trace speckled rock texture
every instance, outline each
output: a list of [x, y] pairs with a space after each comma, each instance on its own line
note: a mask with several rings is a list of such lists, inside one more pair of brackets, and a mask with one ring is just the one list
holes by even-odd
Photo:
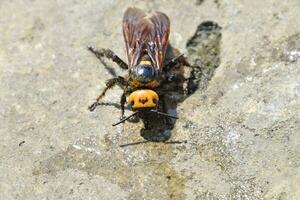
[[[141, 1], [119, 0], [91, 0], [87, 1], [65, 0], [50, 1], [20, 0], [2, 0], [0, 4], [0, 175], [0, 199], [47, 199], [51, 200], [62, 199], [189, 199], [275, 199], [288, 200], [300, 198], [300, 14], [300, 0], [249, 0], [200, 0], [176, 1], [159, 0]], [[110, 126], [120, 118], [119, 99], [122, 91], [119, 87], [109, 91], [103, 101], [108, 103], [91, 113], [87, 108], [105, 86], [105, 80], [112, 77], [110, 71], [86, 49], [87, 45], [113, 49], [121, 58], [126, 59], [121, 23], [124, 10], [131, 5], [138, 6], [148, 12], [159, 10], [165, 12], [171, 20], [171, 44], [190, 57], [190, 61], [207, 65], [213, 62], [217, 63], [208, 82], [177, 106], [178, 118], [168, 143], [146, 141], [140, 135], [142, 123], [127, 123], [114, 127]], [[190, 50], [186, 45], [203, 21], [212, 21], [222, 27], [217, 50], [202, 58], [203, 52], [211, 52], [209, 48]], [[121, 75], [127, 73], [105, 59], [105, 63]]]

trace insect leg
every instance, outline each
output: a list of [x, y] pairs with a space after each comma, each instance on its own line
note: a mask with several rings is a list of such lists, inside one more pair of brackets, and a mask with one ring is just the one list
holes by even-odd
[[166, 116], [165, 119], [166, 121], [166, 125], [168, 129], [172, 129], [174, 126], [176, 121], [177, 115], [176, 107], [177, 107], [176, 97], [171, 95], [166, 94], [161, 97], [163, 113], [165, 113], [171, 116], [175, 116], [174, 117], [170, 117]]
[[178, 64], [182, 64], [186, 66], [190, 66], [190, 65], [186, 59], [184, 58], [184, 54], [181, 54], [175, 57], [166, 64], [165, 67], [167, 69], [169, 69]]
[[183, 66], [188, 67], [194, 70], [195, 69], [200, 70], [201, 72], [201, 67], [195, 65], [191, 65], [186, 59], [184, 56], [184, 54], [180, 54], [180, 55], [176, 57], [171, 60], [165, 65], [166, 71], [170, 70], [172, 67], [178, 64], [185, 65]]
[[111, 50], [109, 49], [100, 48], [102, 49], [94, 49], [93, 47], [89, 46], [86, 48], [90, 51], [100, 60], [103, 58], [101, 57], [105, 57], [112, 60], [114, 62], [120, 67], [123, 69], [128, 69], [128, 65]]
[[121, 97], [120, 103], [121, 105], [121, 119], [125, 118], [124, 117], [125, 110], [126, 96], [124, 92]]
[[96, 110], [95, 109], [99, 104], [100, 106], [99, 102], [102, 97], [104, 97], [106, 92], [110, 89], [116, 85], [118, 85], [122, 87], [126, 85], [126, 82], [124, 78], [120, 76], [118, 76], [118, 77], [107, 80], [106, 85], [106, 86], [99, 96], [98, 96], [96, 100], [92, 105], [88, 107], [90, 111]]
[[174, 58], [168, 62], [165, 66], [165, 67], [169, 67], [168, 68], [178, 63], [178, 62], [183, 56], [183, 54], [180, 54], [180, 55]]

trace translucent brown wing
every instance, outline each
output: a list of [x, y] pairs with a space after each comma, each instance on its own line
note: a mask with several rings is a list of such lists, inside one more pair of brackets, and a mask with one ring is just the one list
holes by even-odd
[[168, 17], [164, 14], [160, 12], [155, 12], [151, 17], [146, 17], [145, 13], [141, 9], [133, 7], [129, 7], [126, 11], [123, 18], [123, 31], [129, 63], [129, 67], [132, 67], [138, 64], [138, 62], [143, 52], [147, 51], [147, 53], [151, 58], [155, 68], [160, 69], [163, 67], [163, 62], [168, 42], [169, 33], [170, 29], [170, 23]]
[[140, 9], [132, 7], [129, 7], [125, 12], [123, 18], [123, 32], [126, 48], [128, 59], [129, 64], [128, 62], [129, 67], [131, 67], [137, 63], [137, 59], [139, 58], [142, 48], [140, 44], [139, 45], [139, 41], [141, 37], [139, 33], [139, 22], [146, 16], [144, 12]]
[[159, 12], [155, 12], [150, 18], [154, 26], [154, 28], [148, 42], [148, 52], [149, 56], [154, 55], [154, 59], [152, 59], [158, 69], [162, 69], [168, 43], [170, 29], [170, 25], [169, 18], [163, 13]]

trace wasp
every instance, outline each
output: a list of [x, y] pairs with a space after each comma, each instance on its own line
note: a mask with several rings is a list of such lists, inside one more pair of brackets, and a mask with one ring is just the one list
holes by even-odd
[[[177, 116], [167, 113], [166, 106], [168, 102], [162, 100], [166, 95], [166, 93], [181, 89], [184, 81], [183, 72], [183, 66], [190, 66], [183, 55], [169, 45], [170, 21], [167, 15], [157, 11], [148, 17], [143, 10], [135, 7], [129, 7], [125, 12], [123, 18], [122, 26], [128, 60], [128, 64], [125, 62], [110, 49], [98, 49], [88, 46], [88, 50], [92, 52], [100, 60], [104, 57], [110, 59], [127, 72], [124, 77], [118, 76], [107, 80], [106, 86], [93, 104], [88, 108], [92, 112], [100, 103], [101, 98], [104, 97], [107, 91], [116, 85], [120, 86], [123, 90], [120, 100], [121, 108], [121, 120], [117, 123], [113, 124], [113, 126], [117, 125], [127, 120], [136, 114], [141, 118], [146, 117], [152, 113], [170, 118], [177, 119]], [[125, 105], [127, 101], [134, 113], [127, 117], [124, 117]]]

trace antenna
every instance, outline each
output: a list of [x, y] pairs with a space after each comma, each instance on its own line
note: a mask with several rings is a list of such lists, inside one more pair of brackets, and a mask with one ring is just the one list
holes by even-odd
[[175, 119], [178, 119], [178, 117], [170, 115], [169, 114], [160, 112], [156, 110], [150, 110], [150, 112], [156, 113], [156, 114], [164, 116]]
[[120, 124], [124, 122], [138, 113], [140, 111], [137, 111], [135, 112], [127, 117], [126, 117], [118, 122], [114, 124], [111, 125], [114, 126], [115, 126]]
[[[178, 117], [170, 115], [166, 113], [160, 112], [156, 110], [149, 110], [150, 112], [163, 116], [175, 119], [178, 119]], [[124, 122], [134, 116], [140, 112], [139, 110], [135, 112], [127, 117], [124, 118], [118, 122], [114, 124], [112, 124], [112, 126], [116, 126]]]

